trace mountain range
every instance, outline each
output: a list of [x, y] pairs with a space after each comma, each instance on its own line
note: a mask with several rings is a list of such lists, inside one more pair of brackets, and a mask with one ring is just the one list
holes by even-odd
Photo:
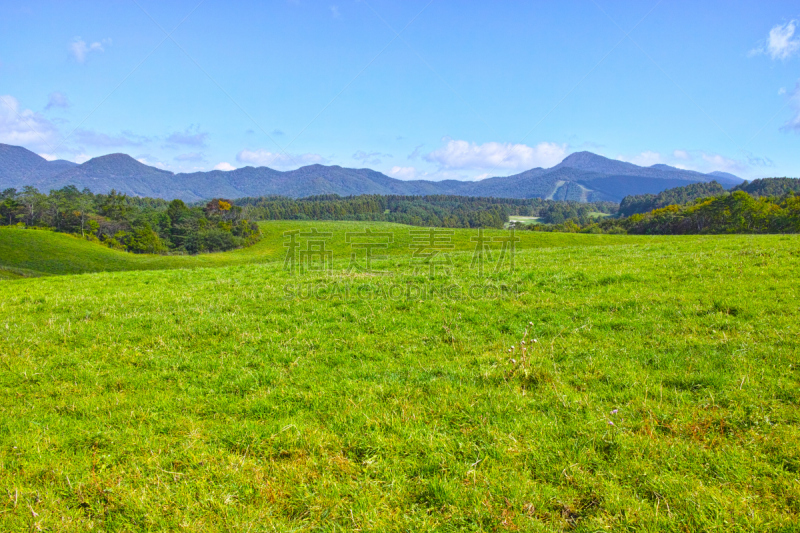
[[455, 180], [435, 181], [395, 179], [373, 170], [344, 168], [339, 166], [310, 165], [291, 171], [280, 171], [265, 167], [245, 167], [230, 171], [214, 171], [178, 174], [146, 165], [125, 154], [112, 154], [93, 158], [80, 165], [66, 160], [49, 161], [23, 147], [0, 144], [0, 190], [31, 185], [44, 192], [70, 185], [100, 193], [107, 193], [112, 189], [134, 196], [179, 199], [190, 202], [218, 197], [235, 198], [277, 195], [296, 198], [324, 194], [337, 194], [341, 196], [369, 194], [426, 195], [434, 194], [513, 198], [540, 198], [581, 201], [619, 201], [627, 195], [658, 193], [667, 189], [692, 183], [716, 181], [728, 189], [745, 181], [731, 174], [720, 172], [705, 174], [661, 164], [645, 167], [610, 159], [588, 152], [574, 152], [553, 168], [536, 168], [511, 176], [489, 178], [472, 182]]

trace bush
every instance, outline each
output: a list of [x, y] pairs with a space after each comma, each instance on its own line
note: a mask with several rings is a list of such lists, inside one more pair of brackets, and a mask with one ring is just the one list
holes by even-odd
[[161, 240], [158, 234], [148, 224], [134, 229], [132, 237], [127, 247], [135, 253], [161, 254], [166, 253], [168, 249]]

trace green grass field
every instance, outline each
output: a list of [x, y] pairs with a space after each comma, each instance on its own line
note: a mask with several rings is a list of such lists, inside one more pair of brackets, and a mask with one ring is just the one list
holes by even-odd
[[[800, 337], [800, 236], [735, 236], [643, 237], [520, 232], [514, 271], [472, 265], [475, 231], [455, 230], [450, 268], [430, 277], [410, 268], [409, 227], [368, 223], [373, 231], [394, 231], [394, 244], [375, 265], [388, 274], [346, 272], [352, 250], [343, 233], [362, 230], [364, 223], [265, 223], [265, 240], [247, 250], [193, 257], [137, 256], [112, 251], [73, 237], [31, 230], [0, 230], [0, 531], [655, 531], [797, 531], [800, 527]], [[283, 270], [283, 231], [312, 228], [332, 232], [333, 272], [290, 273]], [[529, 352], [521, 361], [520, 342], [527, 327]]]
[[[283, 221], [260, 224], [265, 238], [254, 246], [232, 252], [177, 256], [141, 255], [122, 252], [91, 243], [79, 237], [48, 231], [0, 227], [0, 279], [48, 275], [139, 270], [162, 270], [166, 269], [216, 267], [283, 261], [286, 252], [283, 233], [297, 229], [336, 233], [336, 238], [329, 244], [337, 257], [349, 257], [350, 246], [344, 242], [346, 233], [363, 231], [366, 226], [376, 232], [392, 232], [395, 238], [386, 253], [404, 258], [409, 254], [410, 232], [423, 229], [388, 223], [332, 222], [308, 222]], [[577, 234], [539, 234], [531, 232], [517, 232], [520, 249], [590, 245], [610, 245], [631, 242], [639, 237], [601, 236]], [[451, 238], [455, 251], [469, 252], [476, 246], [470, 239], [478, 233], [472, 230], [455, 229]], [[486, 237], [507, 235], [503, 230], [485, 230]]]

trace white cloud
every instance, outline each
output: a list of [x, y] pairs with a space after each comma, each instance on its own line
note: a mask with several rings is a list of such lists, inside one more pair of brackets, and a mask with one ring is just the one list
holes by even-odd
[[760, 46], [750, 51], [749, 56], [767, 54], [774, 60], [786, 60], [799, 51], [800, 51], [800, 38], [793, 38], [796, 31], [797, 21], [793, 20], [785, 24], [778, 24], [771, 29], [765, 43]]
[[89, 53], [94, 52], [104, 52], [105, 50], [104, 45], [112, 44], [110, 39], [105, 39], [100, 42], [94, 42], [89, 44], [80, 37], [76, 37], [69, 46], [70, 51], [79, 63], [84, 63]]
[[9, 95], [0, 95], [0, 143], [23, 146], [36, 149], [50, 148], [57, 136], [57, 129], [51, 122], [39, 114], [27, 109], [22, 109], [17, 99]]
[[[87, 154], [83, 153], [82, 153], [75, 156], [74, 155], [73, 161], [79, 164], [81, 164], [91, 159], [92, 157]], [[140, 159], [139, 161], [145, 163], [143, 164], [148, 164]]]
[[670, 154], [663, 154], [653, 151], [646, 151], [636, 156], [630, 157], [620, 156], [616, 159], [643, 166], [651, 166], [655, 164], [666, 164], [676, 168], [704, 173], [716, 171], [723, 171], [739, 175], [748, 173], [753, 167], [774, 165], [771, 160], [754, 156], [746, 153], [746, 159], [733, 159], [717, 154], [700, 151], [692, 151], [677, 149]]
[[747, 171], [747, 165], [746, 163], [725, 157], [718, 154], [714, 154], [702, 153], [702, 159], [711, 167], [705, 172], [716, 171], [721, 171], [734, 173]]
[[782, 26], [780, 25], [775, 26], [770, 32], [767, 43], [767, 50], [772, 59], [779, 59], [784, 60], [788, 58], [800, 49], [800, 39], [792, 39], [796, 28], [796, 22], [792, 21]]
[[324, 164], [327, 160], [318, 154], [298, 154], [292, 155], [284, 153], [275, 153], [262, 149], [253, 151], [247, 150], [243, 150], [238, 153], [236, 158], [238, 162], [260, 166], [266, 166], [276, 168], [296, 168], [300, 166], [315, 164]]
[[341, 14], [339, 10], [339, 7], [335, 5], [331, 5], [330, 8], [331, 13], [334, 18], [341, 18]]
[[778, 95], [785, 95], [787, 92], [785, 88], [783, 87], [781, 87], [778, 91]]
[[747, 156], [747, 164], [754, 167], [776, 167], [775, 163], [770, 158], [766, 157], [755, 156], [755, 155], [748, 153]]
[[449, 140], [445, 146], [424, 156], [425, 161], [439, 164], [441, 168], [456, 169], [492, 169], [525, 170], [540, 166], [545, 167], [551, 167], [562, 161], [567, 153], [567, 145], [543, 142], [533, 147], [521, 144], [489, 142], [481, 145], [461, 140]]
[[389, 170], [388, 174], [393, 177], [399, 179], [406, 180], [410, 180], [415, 179], [416, 175], [416, 169], [413, 167], [408, 167], [394, 166]]
[[59, 158], [55, 155], [46, 153], [39, 153], [40, 156], [48, 161], [53, 161]]
[[63, 93], [57, 91], [55, 92], [51, 92], [49, 96], [47, 105], [45, 107], [45, 111], [55, 107], [60, 108], [67, 108], [71, 105], [67, 96]]
[[236, 170], [236, 167], [226, 162], [223, 162], [219, 163], [213, 167], [214, 170], [229, 171]]
[[617, 160], [629, 162], [639, 166], [648, 167], [657, 164], [663, 163], [663, 159], [660, 153], [652, 151], [645, 151], [638, 155], [631, 158], [627, 158], [623, 156], [618, 156]]
[[161, 162], [156, 161], [152, 162], [146, 158], [150, 156], [142, 156], [138, 158], [137, 157], [137, 161], [143, 164], [156, 167], [161, 169], [165, 169], [167, 168], [165, 164]]

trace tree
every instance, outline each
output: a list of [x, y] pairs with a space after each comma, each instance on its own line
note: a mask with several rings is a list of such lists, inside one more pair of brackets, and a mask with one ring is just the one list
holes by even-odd
[[6, 189], [0, 196], [0, 217], [10, 225], [14, 224], [18, 217], [23, 214], [24, 207], [21, 203], [17, 201], [17, 194], [16, 189]]
[[26, 224], [30, 226], [35, 225], [38, 220], [46, 209], [47, 197], [32, 186], [25, 186], [17, 198], [24, 209], [24, 215], [23, 219]]
[[93, 210], [94, 204], [91, 197], [91, 193], [87, 194], [85, 189], [84, 193], [77, 197], [75, 206], [76, 208], [76, 214], [80, 221], [81, 236], [85, 236], [86, 223], [90, 213]]
[[117, 193], [116, 189], [112, 189], [108, 195], [98, 195], [98, 208], [101, 215], [111, 219], [118, 220], [128, 218], [131, 212], [131, 208], [128, 202], [127, 195]]
[[132, 239], [129, 245], [129, 249], [135, 253], [144, 253], [155, 254], [167, 252], [167, 248], [163, 243], [156, 232], [152, 228], [148, 223], [134, 229]]

